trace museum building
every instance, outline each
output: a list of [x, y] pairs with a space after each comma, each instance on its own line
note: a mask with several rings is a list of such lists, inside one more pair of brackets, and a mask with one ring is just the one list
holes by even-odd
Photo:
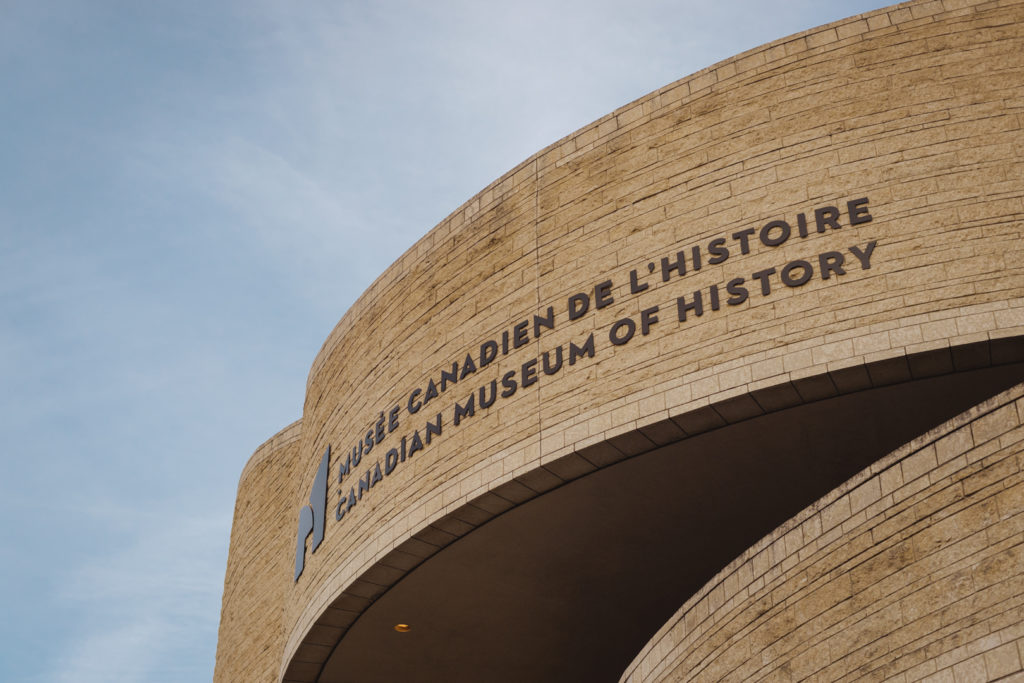
[[815, 28], [738, 55], [628, 104], [527, 159], [456, 210], [388, 268], [340, 320], [311, 365], [302, 417], [260, 446], [241, 473], [230, 543], [214, 680], [278, 683], [852, 680], [958, 682], [1024, 678], [1024, 1], [916, 0]]

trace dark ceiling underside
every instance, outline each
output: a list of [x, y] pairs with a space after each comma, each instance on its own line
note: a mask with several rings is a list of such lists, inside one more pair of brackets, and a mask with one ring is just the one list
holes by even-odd
[[[584, 476], [493, 519], [424, 562], [368, 608], [344, 636], [320, 674], [322, 683], [431, 682], [616, 682], [628, 663], [672, 614], [711, 577], [760, 538], [860, 470], [901, 445], [994, 394], [1024, 380], [1024, 364], [1017, 363], [872, 389], [777, 412], [693, 437]], [[410, 633], [396, 633], [396, 623], [410, 624]]]

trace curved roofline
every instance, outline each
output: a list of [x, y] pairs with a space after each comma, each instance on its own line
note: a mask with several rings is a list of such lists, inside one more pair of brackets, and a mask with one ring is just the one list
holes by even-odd
[[302, 420], [300, 418], [285, 427], [269, 438], [259, 446], [255, 450], [247, 461], [240, 474], [237, 488], [240, 492], [242, 484], [252, 469], [275, 454], [280, 449], [300, 439], [302, 433], [301, 426]]
[[[584, 153], [620, 133], [629, 123], [620, 126], [616, 119], [632, 109], [678, 89], [681, 96], [672, 100], [690, 98], [696, 100], [715, 89], [722, 81], [734, 78], [751, 69], [759, 67], [762, 63], [741, 64], [744, 60], [813, 36], [819, 36], [800, 51], [813, 49], [854, 38], [867, 31], [869, 27], [841, 35], [837, 29], [902, 10], [909, 12], [919, 8], [919, 2], [907, 1], [807, 29], [752, 48], [720, 61], [633, 100], [550, 144], [521, 162], [476, 193], [432, 228], [384, 270], [345, 312], [326, 338], [311, 365], [306, 384], [308, 390], [314, 377], [349, 325], [355, 311], [372, 299], [397, 270], [402, 262], [431, 250], [434, 241], [451, 231], [466, 225], [469, 219], [494, 200], [503, 184], [518, 185], [514, 177], [560, 146], [572, 144], [575, 148], [562, 157], [561, 161]], [[896, 23], [904, 20], [887, 16], [888, 26], [898, 31]], [[581, 147], [576, 140], [596, 130], [594, 139], [585, 139]], [[615, 127], [602, 134], [601, 126], [614, 121]], [[667, 102], [651, 110], [666, 107]], [[929, 15], [911, 19], [926, 19]], [[788, 52], [783, 49], [782, 58]]]

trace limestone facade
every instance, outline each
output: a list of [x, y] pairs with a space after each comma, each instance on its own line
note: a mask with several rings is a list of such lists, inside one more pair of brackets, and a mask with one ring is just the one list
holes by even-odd
[[624, 674], [622, 681], [872, 680], [941, 682], [1015, 680], [1024, 676], [1024, 388], [1020, 384], [906, 445], [857, 475], [750, 548], [690, 599], [653, 639]]
[[[316, 681], [349, 630], [379, 598], [424, 562], [504, 513], [597, 470], [692, 436], [839, 395], [1024, 359], [1024, 3], [1015, 1], [917, 0], [806, 31], [736, 56], [630, 103], [527, 159], [451, 214], [382, 274], [338, 323], [311, 366], [302, 418], [256, 451], [239, 484], [218, 646], [215, 681]], [[988, 414], [966, 418], [882, 460], [751, 548], [684, 604], [623, 675], [628, 681], [813, 674], [826, 681], [853, 677], [865, 667], [905, 680], [970, 680], [982, 662], [988, 681], [1018, 665], [1021, 621], [977, 607], [983, 627], [959, 627], [955, 613], [922, 611], [914, 602], [933, 599], [924, 577], [932, 577], [961, 600], [1010, 600], [1020, 581], [1021, 498], [1018, 399], [1002, 397], [992, 437], [967, 441], [963, 434], [989, 429]], [[307, 541], [302, 575], [295, 581], [296, 526], [327, 448], [331, 454], [322, 542], [314, 551]], [[837, 629], [861, 633], [845, 650], [835, 647]], [[918, 635], [908, 624], [925, 622], [934, 636]], [[833, 607], [827, 595], [857, 593]], [[958, 447], [939, 457], [950, 438]]]

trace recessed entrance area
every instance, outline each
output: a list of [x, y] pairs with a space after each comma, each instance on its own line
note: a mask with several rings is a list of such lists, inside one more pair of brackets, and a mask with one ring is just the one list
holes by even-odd
[[[766, 414], [677, 441], [588, 474], [499, 515], [428, 558], [369, 606], [338, 642], [317, 679], [325, 683], [395, 681], [614, 681], [659, 627], [707, 581], [754, 542], [871, 463], [914, 438], [993, 395], [1024, 380], [1024, 363], [1016, 362], [862, 390]], [[396, 624], [409, 625], [405, 632], [396, 631]]]

